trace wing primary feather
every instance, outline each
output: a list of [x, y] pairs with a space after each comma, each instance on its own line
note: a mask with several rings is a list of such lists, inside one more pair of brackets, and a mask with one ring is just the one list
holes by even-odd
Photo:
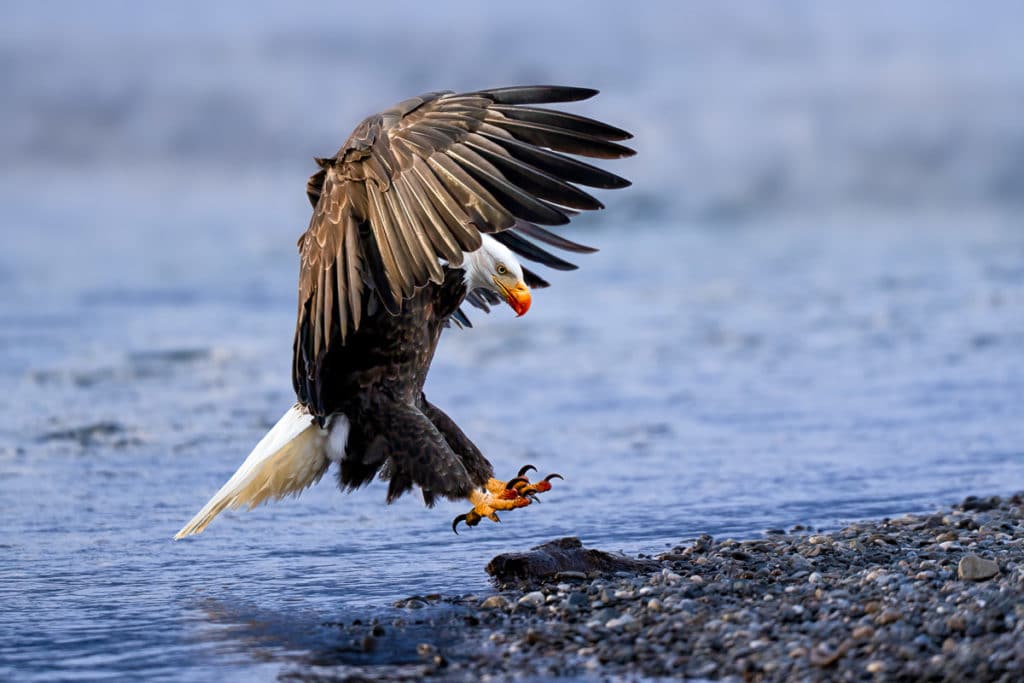
[[421, 270], [421, 265], [409, 247], [406, 231], [401, 227], [399, 214], [395, 212], [394, 195], [392, 188], [388, 188], [380, 195], [388, 238], [399, 266], [403, 272], [401, 298], [410, 298], [416, 290], [416, 282], [421, 279], [426, 280], [426, 273]]
[[522, 257], [532, 261], [537, 262], [557, 270], [576, 270], [578, 266], [562, 259], [532, 243], [511, 230], [508, 230], [492, 234], [493, 238], [497, 240]]
[[416, 290], [416, 285], [426, 285], [430, 277], [430, 270], [425, 257], [420, 250], [418, 232], [418, 226], [408, 222], [410, 217], [402, 210], [400, 199], [395, 190], [395, 183], [392, 181], [391, 187], [380, 196], [384, 199], [384, 205], [391, 218], [391, 242], [398, 245], [404, 258], [409, 265], [411, 276], [409, 283], [409, 291], [405, 296], [410, 297]]
[[325, 277], [326, 271], [321, 261], [318, 266], [316, 285], [313, 295], [312, 316], [313, 314], [313, 345], [312, 349], [315, 360], [319, 357], [321, 353], [323, 341], [323, 291], [325, 284]]
[[519, 120], [546, 125], [612, 141], [621, 141], [631, 139], [633, 135], [624, 130], [596, 120], [562, 111], [524, 106], [517, 106], [497, 104], [490, 108], [500, 112], [507, 117]]
[[524, 267], [523, 270], [524, 281], [527, 286], [533, 289], [540, 289], [549, 287], [550, 283], [531, 270]]
[[437, 284], [443, 283], [444, 275], [427, 232], [428, 228], [424, 225], [420, 218], [420, 212], [416, 211], [417, 204], [410, 191], [406, 177], [404, 175], [395, 181], [392, 187], [395, 202], [404, 219], [403, 226], [407, 225], [410, 230], [406, 234], [410, 249], [417, 252], [417, 256], [428, 272], [429, 280]]
[[468, 214], [475, 210], [487, 225], [476, 225], [477, 229], [485, 232], [504, 229], [514, 224], [515, 218], [490, 193], [468, 174], [456, 161], [444, 154], [434, 154], [427, 160], [430, 167], [456, 199], [460, 200]]
[[334, 321], [336, 290], [336, 274], [342, 265], [339, 261], [336, 254], [332, 254], [330, 265], [324, 264], [322, 311], [324, 350], [330, 347], [332, 336], [332, 326]]
[[534, 224], [523, 221], [520, 221], [512, 228], [518, 232], [534, 238], [553, 246], [564, 250], [576, 253], [596, 253], [598, 249], [569, 240], [563, 237]]
[[348, 333], [350, 317], [348, 288], [347, 281], [350, 276], [349, 271], [351, 267], [349, 252], [358, 248], [358, 242], [353, 243], [348, 229], [352, 219], [351, 210], [346, 210], [343, 214], [339, 225], [338, 246], [334, 266], [332, 282], [337, 308], [338, 327], [341, 343], [344, 344]]
[[[492, 143], [485, 146], [476, 141], [469, 140], [464, 144], [499, 168], [502, 174], [525, 191], [542, 199], [572, 208], [586, 210], [596, 210], [605, 208], [602, 203], [584, 191], [546, 172], [536, 168], [511, 156], [508, 152], [499, 147], [500, 152], [495, 152], [491, 147]], [[484, 143], [490, 142], [480, 136], [474, 136]]]
[[483, 126], [477, 133], [506, 149], [513, 157], [566, 181], [579, 183], [591, 187], [606, 189], [621, 189], [631, 185], [630, 181], [597, 167], [557, 153], [514, 139], [499, 128]]
[[571, 218], [580, 215], [581, 211], [574, 209], [566, 208], [568, 207], [559, 206], [557, 208]]
[[487, 313], [491, 311], [491, 305], [498, 305], [502, 301], [495, 294], [483, 289], [477, 289], [470, 292], [466, 295], [465, 301], [475, 307]]
[[412, 171], [423, 184], [428, 196], [438, 213], [444, 220], [445, 224], [463, 252], [473, 251], [479, 248], [481, 243], [480, 234], [460, 204], [449, 192], [443, 183], [425, 162], [416, 159]]
[[501, 104], [524, 104], [570, 102], [588, 99], [600, 92], [594, 89], [577, 87], [540, 85], [536, 86], [518, 86], [490, 89], [476, 92]]
[[352, 247], [346, 243], [347, 236], [343, 234], [339, 245], [339, 249], [333, 271], [333, 295], [337, 309], [338, 332], [342, 344], [344, 344], [349, 330], [349, 316], [347, 290], [345, 283], [345, 274], [347, 258], [345, 252]]
[[613, 159], [633, 156], [635, 151], [622, 145], [593, 136], [574, 132], [547, 125], [518, 120], [497, 115], [488, 117], [488, 122], [511, 133], [516, 138], [537, 145], [558, 151], [571, 153], [594, 158]]
[[470, 320], [467, 316], [465, 312], [460, 308], [453, 313], [452, 318], [454, 320], [463, 328], [472, 328], [473, 326]]
[[418, 174], [414, 172], [408, 174], [403, 178], [408, 190], [415, 202], [415, 206], [419, 212], [420, 223], [427, 234], [437, 254], [446, 259], [452, 267], [460, 267], [463, 259], [463, 252], [454, 237], [450, 234], [447, 221], [439, 215], [422, 184]]
[[339, 290], [347, 295], [348, 308], [351, 318], [353, 331], [357, 330], [361, 324], [362, 304], [362, 269], [361, 246], [357, 219], [349, 212], [345, 224], [345, 271], [348, 280], [344, 290]]
[[[389, 225], [384, 215], [385, 211], [379, 191], [375, 188], [367, 187], [368, 205], [370, 209], [370, 223], [371, 233], [376, 245], [376, 251], [380, 256], [382, 268], [386, 280], [383, 284], [389, 288], [392, 302], [397, 302], [404, 298], [404, 290], [403, 283], [407, 276], [402, 272], [389, 238]], [[377, 283], [378, 288], [383, 283]]]
[[[379, 247], [375, 247], [372, 237], [372, 231], [360, 231], [360, 237], [361, 251], [366, 269], [370, 288], [376, 293], [377, 297], [369, 297], [366, 303], [367, 307], [367, 315], [372, 315], [378, 300], [390, 314], [394, 315], [400, 312], [400, 298], [397, 293], [390, 285]], [[372, 202], [368, 200], [369, 215], [373, 215]], [[369, 217], [366, 222], [372, 222]]]
[[448, 154], [463, 168], [494, 195], [500, 195], [502, 199], [501, 203], [504, 208], [518, 218], [534, 222], [552, 225], [564, 225], [570, 221], [567, 216], [550, 205], [542, 202], [508, 180], [492, 165], [469, 147], [460, 144], [452, 147]]

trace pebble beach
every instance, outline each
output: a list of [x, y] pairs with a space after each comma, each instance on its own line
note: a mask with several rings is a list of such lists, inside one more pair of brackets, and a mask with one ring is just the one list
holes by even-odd
[[811, 680], [1020, 681], [1024, 659], [1024, 493], [1009, 497], [968, 498], [954, 507], [932, 514], [859, 522], [826, 534], [805, 529], [769, 530], [762, 538], [739, 541], [701, 536], [658, 556], [625, 559], [648, 564], [648, 571], [589, 572], [569, 571], [499, 585], [493, 595], [412, 596], [395, 604], [397, 616], [388, 622], [338, 624], [338, 629], [364, 650], [415, 634], [418, 662], [374, 667], [304, 667], [284, 676], [293, 680], [411, 680], [424, 676], [447, 680], [546, 680], [552, 678], [623, 680], [681, 679], [754, 681]]

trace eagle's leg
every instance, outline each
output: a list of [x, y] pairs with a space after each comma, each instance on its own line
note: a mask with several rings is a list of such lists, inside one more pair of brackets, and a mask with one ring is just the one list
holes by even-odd
[[[473, 505], [473, 509], [467, 513], [456, 517], [453, 521], [452, 528], [456, 534], [459, 521], [463, 521], [469, 526], [476, 526], [484, 517], [494, 522], [500, 522], [496, 510], [508, 510], [527, 506], [531, 503], [531, 499], [526, 497], [505, 495], [506, 489], [502, 488], [497, 496], [488, 487], [487, 491], [473, 490], [469, 496], [469, 500]], [[488, 484], [497, 481], [492, 479]]]
[[425, 394], [421, 394], [420, 409], [442, 434], [452, 450], [459, 456], [472, 484], [476, 486], [482, 485], [492, 477], [493, 471], [491, 465], [476, 446], [462, 431], [448, 415], [427, 400]]

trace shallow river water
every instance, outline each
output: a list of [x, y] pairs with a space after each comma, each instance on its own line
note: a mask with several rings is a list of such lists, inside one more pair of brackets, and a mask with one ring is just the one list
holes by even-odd
[[[843, 95], [875, 81], [836, 57], [837, 72], [789, 81], [789, 53], [772, 51], [759, 78], [738, 77], [753, 58], [712, 59], [695, 26], [678, 60], [735, 75], [737, 97], [710, 97], [720, 116], [708, 124], [692, 90], [673, 91], [668, 67], [634, 83], [594, 46], [595, 72], [579, 54], [568, 60], [613, 93], [586, 111], [636, 129], [640, 156], [615, 168], [638, 181], [629, 191], [601, 195], [610, 208], [568, 232], [602, 249], [575, 273], [555, 273], [527, 316], [473, 314], [475, 329], [444, 333], [426, 393], [457, 420], [506, 476], [527, 461], [567, 477], [538, 505], [453, 536], [449, 522], [467, 506], [447, 502], [427, 511], [413, 495], [385, 507], [383, 484], [341, 496], [329, 477], [299, 499], [220, 517], [202, 536], [175, 544], [170, 537], [220, 485], [292, 401], [289, 376], [296, 268], [294, 242], [309, 215], [301, 193], [307, 169], [294, 160], [337, 145], [364, 110], [439, 84], [413, 69], [387, 85], [387, 94], [341, 103], [342, 113], [308, 112], [311, 129], [289, 142], [301, 106], [260, 97], [250, 62], [282, 93], [314, 87], [311, 76], [294, 68], [316, 50], [341, 63], [349, 53], [299, 39], [301, 28], [287, 23], [278, 31], [231, 23], [242, 47], [217, 53], [217, 34], [183, 21], [126, 28], [113, 10], [75, 19], [95, 29], [64, 44], [78, 59], [42, 63], [44, 76], [28, 86], [17, 66], [38, 57], [46, 18], [27, 11], [0, 64], [14, 91], [38, 95], [30, 104], [2, 104], [13, 121], [0, 140], [20, 171], [3, 176], [0, 293], [0, 680], [113, 677], [271, 680], [296, 662], [349, 661], [325, 623], [390, 615], [390, 603], [410, 594], [488, 591], [483, 567], [492, 555], [568, 534], [606, 550], [653, 552], [701, 533], [746, 537], [796, 524], [835, 526], [846, 520], [924, 510], [969, 495], [1024, 489], [1024, 247], [1017, 176], [1022, 153], [990, 144], [1008, 131], [1024, 139], [1002, 93], [1020, 74], [1009, 64], [971, 92], [982, 102], [974, 132], [935, 148], [956, 115], [927, 106], [936, 92], [880, 105], [873, 124], [846, 118]], [[953, 95], [971, 89], [975, 62], [947, 45], [955, 16], [920, 25], [907, 21], [910, 73], [944, 69]], [[824, 145], [836, 145], [843, 174], [833, 172], [771, 93], [777, 90], [825, 116]], [[832, 24], [799, 3], [793, 11], [806, 22], [780, 27], [764, 17], [738, 29], [727, 15], [710, 24], [765, 38]], [[573, 69], [545, 72], [518, 46], [524, 72], [502, 66], [497, 81], [577, 80]], [[678, 49], [667, 29], [653, 29], [653, 44], [627, 32], [648, 67]], [[150, 39], [163, 46], [147, 79], [137, 61], [116, 56], [104, 36], [139, 57]], [[696, 161], [669, 137], [680, 119], [703, 142]], [[761, 102], [771, 130], [759, 136], [746, 119], [749, 102]], [[867, 10], [854, 31], [885, 37], [884, 22]], [[445, 72], [455, 84], [490, 85], [465, 66]], [[246, 165], [237, 160], [256, 134], [269, 141]], [[874, 198], [885, 191], [919, 193], [908, 206]], [[616, 82], [630, 96], [646, 87], [651, 108], [615, 96]], [[493, 48], [462, 46], [462, 65]], [[63, 102], [77, 91], [79, 114], [62, 113]], [[177, 55], [188, 78], [166, 68], [167, 55]], [[200, 69], [193, 56], [205, 51], [221, 59]], [[108, 76], [90, 87], [80, 79], [95, 68]], [[875, 174], [882, 144], [895, 162]], [[940, 133], [908, 123], [920, 111]], [[64, 140], [68, 163], [48, 163]], [[477, 16], [498, 37], [510, 28]], [[665, 107], [680, 107], [679, 119], [658, 118]], [[795, 42], [812, 54], [831, 43]], [[557, 44], [542, 30], [538, 38], [551, 54]], [[404, 651], [374, 655], [383, 660], [414, 656]], [[42, 116], [56, 139], [39, 134]], [[1000, 51], [977, 42], [982, 56]]]

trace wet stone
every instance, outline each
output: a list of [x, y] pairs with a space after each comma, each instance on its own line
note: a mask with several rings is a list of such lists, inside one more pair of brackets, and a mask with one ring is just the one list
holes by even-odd
[[494, 595], [484, 599], [480, 605], [481, 609], [489, 610], [500, 609], [505, 609], [509, 604], [507, 599], [500, 595]]
[[619, 629], [635, 621], [634, 617], [628, 614], [627, 614], [611, 619], [606, 622], [605, 626], [610, 629]]
[[588, 604], [589, 601], [585, 593], [575, 592], [570, 594], [567, 601], [569, 605], [578, 608], [582, 607]]
[[533, 591], [523, 596], [517, 601], [519, 605], [534, 607], [544, 604], [545, 600], [545, 597], [543, 593], [539, 591]]
[[999, 565], [994, 561], [982, 558], [972, 554], [964, 556], [958, 564], [957, 574], [959, 579], [974, 581], [983, 581], [991, 578], [995, 576], [999, 573]]

